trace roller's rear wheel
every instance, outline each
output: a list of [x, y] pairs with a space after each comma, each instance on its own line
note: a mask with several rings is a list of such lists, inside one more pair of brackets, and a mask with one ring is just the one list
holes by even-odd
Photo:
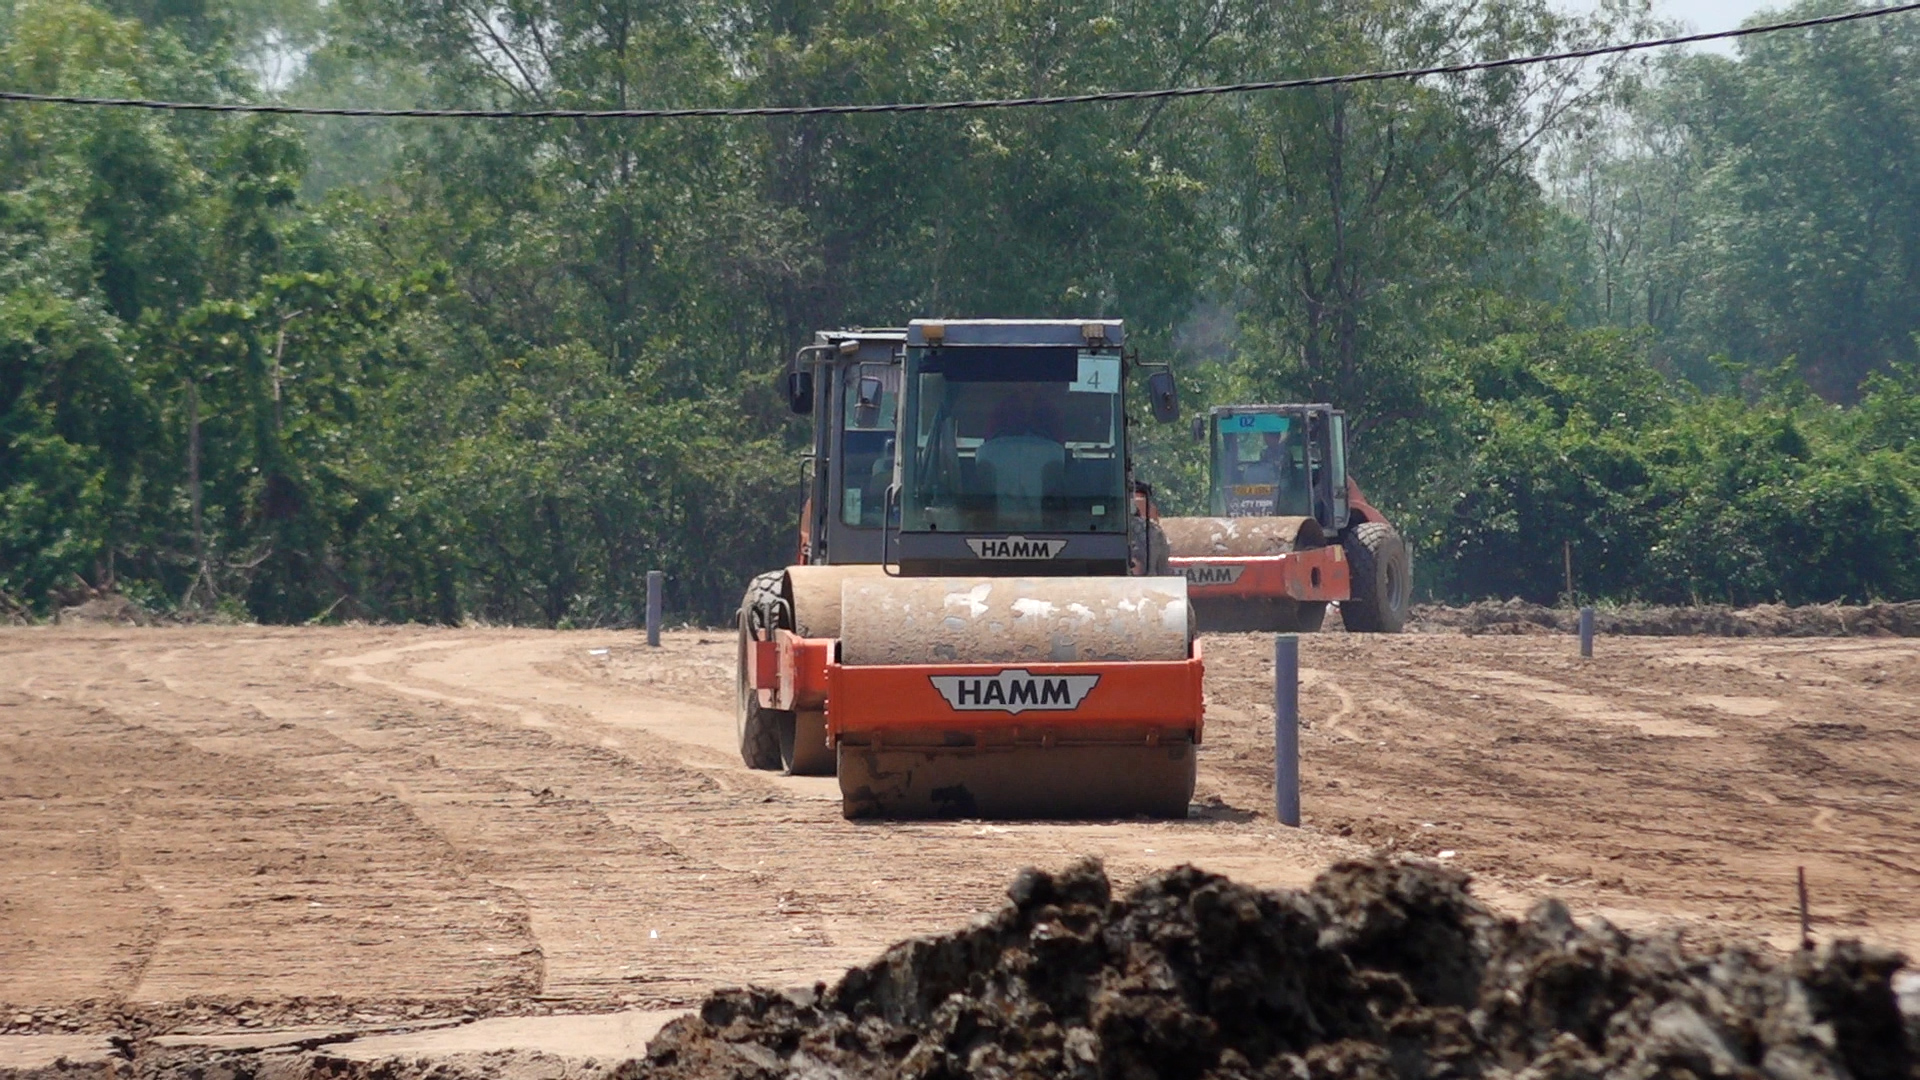
[[1352, 596], [1341, 604], [1343, 622], [1349, 631], [1395, 633], [1402, 630], [1406, 621], [1411, 582], [1410, 557], [1403, 540], [1391, 526], [1380, 522], [1365, 522], [1350, 530], [1343, 543], [1350, 573]]
[[1326, 601], [1303, 602], [1297, 603], [1297, 612], [1294, 627], [1289, 631], [1284, 629], [1278, 632], [1317, 633], [1322, 630], [1328, 606]]
[[1166, 532], [1156, 520], [1148, 523], [1147, 530], [1148, 562], [1147, 572], [1149, 576], [1167, 576], [1173, 573], [1169, 565], [1170, 547]]
[[757, 613], [774, 609], [770, 602], [779, 596], [782, 573], [775, 571], [757, 576], [749, 586], [738, 614], [738, 647], [736, 671], [736, 727], [742, 759], [749, 768], [776, 770], [784, 767], [780, 738], [782, 729], [790, 733], [793, 727], [793, 712], [765, 708], [760, 705], [757, 692], [748, 682], [748, 651], [751, 646], [753, 620], [760, 617]]
[[835, 774], [836, 755], [826, 742], [825, 712], [808, 710], [782, 714], [787, 718], [779, 725], [779, 750], [781, 767], [789, 775], [822, 776]]

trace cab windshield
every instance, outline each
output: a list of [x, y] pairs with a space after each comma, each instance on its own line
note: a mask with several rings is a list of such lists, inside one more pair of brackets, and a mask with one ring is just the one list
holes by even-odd
[[972, 346], [910, 349], [906, 374], [907, 431], [914, 444], [902, 462], [902, 528], [911, 531], [983, 530], [1125, 531], [1124, 466], [1119, 448], [1123, 429], [1120, 356], [1117, 351], [1055, 347]]
[[1312, 500], [1305, 443], [1297, 418], [1267, 413], [1241, 413], [1216, 417], [1211, 465], [1211, 512], [1218, 516], [1239, 517], [1262, 516], [1312, 516]]

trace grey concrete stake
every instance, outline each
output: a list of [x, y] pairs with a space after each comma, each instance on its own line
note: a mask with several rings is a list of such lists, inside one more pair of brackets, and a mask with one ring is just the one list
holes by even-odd
[[664, 576], [663, 572], [655, 570], [647, 572], [646, 627], [648, 646], [658, 647], [660, 643], [661, 593]]
[[1810, 931], [1809, 901], [1804, 866], [1799, 866], [1797, 870], [1797, 885], [1799, 908], [1800, 932], [1800, 949], [1811, 950], [1814, 946]]
[[1275, 640], [1275, 768], [1276, 778], [1275, 799], [1276, 815], [1281, 824], [1297, 827], [1300, 823], [1299, 747], [1298, 738], [1298, 637], [1292, 634], [1280, 634]]
[[1593, 654], [1594, 622], [1594, 609], [1590, 607], [1582, 607], [1579, 612], [1579, 627], [1580, 655], [1585, 658], [1591, 658]]

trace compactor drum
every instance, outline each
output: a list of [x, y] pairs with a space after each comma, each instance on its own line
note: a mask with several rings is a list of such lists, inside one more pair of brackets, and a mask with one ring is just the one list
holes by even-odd
[[1403, 540], [1379, 511], [1367, 502], [1346, 467], [1345, 413], [1325, 405], [1221, 406], [1194, 420], [1194, 438], [1209, 442], [1211, 517], [1159, 519], [1170, 549], [1169, 567], [1186, 578], [1201, 631], [1319, 631], [1329, 603], [1339, 603], [1344, 626], [1350, 631], [1397, 632], [1404, 627], [1411, 582], [1410, 560]]
[[[1179, 567], [1188, 580], [1199, 626], [1210, 631], [1319, 631], [1328, 601], [1296, 598], [1293, 591], [1309, 598], [1319, 592], [1336, 593], [1347, 573], [1334, 550], [1329, 552], [1320, 526], [1312, 517], [1165, 518], [1160, 521], [1171, 551], [1183, 557]], [[1260, 560], [1271, 560], [1275, 570], [1300, 580], [1291, 592], [1286, 579], [1264, 583], [1257, 580], [1265, 565]], [[1196, 565], [1191, 561], [1195, 555], [1204, 560]], [[1257, 578], [1246, 578], [1250, 568]], [[1300, 559], [1282, 559], [1299, 553]]]
[[[837, 774], [847, 817], [1184, 817], [1192, 794], [1202, 725], [1201, 666], [1185, 578], [1147, 575], [1164, 556], [1129, 464], [1126, 379], [1138, 362], [1126, 354], [1119, 321], [916, 321], [905, 330], [822, 333], [789, 372], [794, 409], [815, 416], [814, 464], [798, 565], [754, 580], [741, 611], [741, 747], [749, 766]], [[1164, 421], [1178, 415], [1170, 374], [1160, 369], [1147, 380], [1153, 415]]]

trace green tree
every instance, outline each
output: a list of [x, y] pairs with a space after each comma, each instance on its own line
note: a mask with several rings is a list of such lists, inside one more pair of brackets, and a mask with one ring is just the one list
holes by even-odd
[[[1887, 23], [1756, 43], [1740, 60], [1682, 59], [1650, 71], [1540, 69], [1242, 97], [1027, 111], [705, 122], [385, 123], [256, 119], [6, 106], [0, 119], [0, 589], [44, 610], [85, 586], [119, 586], [158, 603], [221, 604], [266, 620], [484, 618], [577, 626], [634, 620], [645, 570], [667, 570], [672, 612], [719, 621], [750, 574], [792, 557], [802, 431], [775, 391], [779, 364], [817, 328], [935, 315], [1124, 315], [1143, 356], [1179, 358], [1189, 405], [1282, 398], [1335, 401], [1358, 419], [1357, 473], [1415, 541], [1424, 582], [1447, 596], [1558, 593], [1562, 543], [1575, 545], [1583, 594], [1651, 598], [1793, 599], [1914, 594], [1916, 388], [1912, 355], [1909, 31]], [[821, 0], [498, 0], [480, 5], [369, 0], [19, 0], [0, 7], [0, 83], [20, 89], [159, 96], [532, 107], [853, 102], [1003, 96], [1274, 78], [1548, 49], [1642, 29], [1645, 9], [1626, 4], [1573, 20], [1533, 0], [1370, 0], [1358, 5], [1149, 0]], [[1168, 511], [1199, 507], [1202, 450], [1180, 430], [1147, 426], [1137, 456]]]
[[1920, 466], [1912, 436], [1919, 383], [1910, 367], [1874, 380], [1862, 406], [1850, 410], [1822, 402], [1790, 371], [1757, 401], [1675, 391], [1646, 358], [1647, 336], [1610, 329], [1576, 330], [1544, 317], [1545, 330], [1504, 334], [1459, 356], [1471, 443], [1461, 482], [1439, 515], [1414, 522], [1427, 531], [1427, 580], [1443, 595], [1459, 598], [1516, 595], [1547, 603], [1561, 595], [1562, 545], [1572, 545], [1578, 595], [1664, 602], [1802, 602], [1909, 597], [1920, 587]]
[[[1220, 139], [1214, 173], [1222, 224], [1230, 244], [1226, 265], [1243, 332], [1232, 348], [1230, 393], [1239, 400], [1329, 400], [1354, 413], [1355, 466], [1391, 503], [1411, 508], [1447, 458], [1458, 418], [1445, 410], [1444, 373], [1434, 364], [1438, 346], [1484, 333], [1488, 301], [1528, 285], [1528, 252], [1539, 235], [1543, 208], [1530, 167], [1543, 132], [1598, 106], [1617, 73], [1563, 71], [1505, 71], [1442, 80], [1386, 82], [1232, 99], [1218, 111]], [[1446, 60], [1547, 50], [1634, 24], [1631, 12], [1606, 11], [1593, 23], [1574, 21], [1530, 0], [1462, 0], [1452, 3], [1376, 0], [1360, 4], [1311, 4], [1269, 9], [1246, 32], [1244, 69], [1271, 77], [1435, 64]]]
[[[1585, 226], [1567, 234], [1587, 280], [1575, 293], [1577, 311], [1590, 322], [1656, 328], [1656, 355], [1673, 370], [1710, 389], [1726, 383], [1726, 358], [1751, 391], [1766, 372], [1790, 358], [1810, 385], [1828, 400], [1854, 401], [1867, 374], [1916, 356], [1912, 337], [1920, 325], [1920, 189], [1909, 165], [1920, 145], [1920, 101], [1909, 77], [1920, 35], [1909, 20], [1889, 19], [1742, 39], [1738, 59], [1701, 54], [1667, 62], [1610, 123], [1562, 156], [1554, 179], [1558, 202]], [[1809, 2], [1754, 17], [1763, 21], [1847, 10], [1849, 5]]]

